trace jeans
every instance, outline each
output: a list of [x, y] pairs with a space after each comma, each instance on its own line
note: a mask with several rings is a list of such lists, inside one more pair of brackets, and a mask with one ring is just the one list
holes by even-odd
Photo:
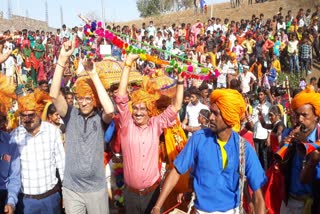
[[7, 194], [7, 190], [0, 190], [0, 213], [2, 213], [6, 204], [7, 196], [8, 192]]
[[318, 61], [320, 58], [320, 52], [319, 43], [319, 39], [317, 38], [315, 38], [313, 42], [314, 53], [316, 54], [317, 58]]
[[21, 213], [28, 214], [40, 214], [44, 213], [49, 214], [60, 214], [61, 212], [61, 197], [59, 192], [57, 192], [45, 198], [41, 199], [34, 199], [23, 197], [19, 197], [19, 200], [16, 208], [16, 212], [14, 213], [23, 214]]
[[267, 170], [268, 168], [268, 149], [266, 143], [266, 139], [254, 139], [254, 143], [256, 152], [262, 166], [264, 170]]
[[307, 58], [301, 58], [301, 70], [302, 72], [305, 71], [307, 75], [307, 71], [311, 70], [310, 69], [310, 63], [311, 59]]
[[297, 55], [291, 55], [289, 56], [290, 72], [294, 72], [294, 71], [298, 73], [299, 71], [299, 59]]

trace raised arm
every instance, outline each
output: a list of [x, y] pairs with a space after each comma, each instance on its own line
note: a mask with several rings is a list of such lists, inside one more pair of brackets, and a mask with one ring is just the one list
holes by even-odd
[[173, 106], [175, 111], [178, 112], [179, 112], [182, 106], [183, 99], [184, 87], [184, 80], [180, 72], [178, 75], [177, 87], [176, 96], [174, 100]]
[[68, 107], [67, 103], [64, 97], [60, 91], [60, 88], [64, 69], [69, 58], [72, 54], [74, 52], [75, 46], [75, 39], [71, 42], [72, 41], [67, 41], [63, 44], [61, 48], [59, 57], [56, 66], [51, 86], [50, 91], [50, 95], [53, 99], [53, 102], [60, 116], [63, 117], [66, 115]]
[[129, 54], [126, 59], [125, 62], [124, 68], [122, 73], [121, 76], [119, 87], [118, 95], [120, 96], [124, 96], [127, 92], [127, 86], [129, 77], [129, 73], [131, 69], [132, 64], [137, 58], [138, 60], [139, 55], [133, 54]]
[[112, 102], [97, 73], [95, 64], [90, 61], [86, 61], [84, 64], [85, 71], [87, 72], [91, 79], [96, 89], [99, 99], [100, 102], [104, 111], [103, 112], [102, 118], [105, 123], [109, 123], [111, 120], [113, 116], [114, 111], [114, 107]]
[[273, 128], [272, 124], [268, 124], [266, 123], [262, 114], [262, 111], [259, 111], [258, 116], [259, 116], [259, 120], [263, 128], [268, 129], [272, 129]]

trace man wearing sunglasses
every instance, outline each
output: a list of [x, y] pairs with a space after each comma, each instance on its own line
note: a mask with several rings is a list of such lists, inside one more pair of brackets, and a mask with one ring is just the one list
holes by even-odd
[[113, 104], [105, 89], [104, 85], [101, 81], [95, 66], [91, 61], [85, 61], [84, 66], [87, 76], [78, 78], [75, 84], [75, 88], [74, 93], [79, 106], [79, 109], [67, 104], [67, 101], [60, 91], [60, 87], [64, 68], [75, 47], [75, 42], [67, 41], [62, 46], [54, 74], [50, 92], [54, 104], [58, 112], [62, 118], [66, 127], [66, 135], [65, 139], [66, 151], [66, 161], [65, 174], [63, 182], [63, 193], [65, 210], [67, 214], [79, 213], [98, 214], [104, 214], [109, 212], [108, 207], [108, 198], [106, 193], [104, 164], [103, 160], [104, 144], [104, 133], [103, 126], [112, 120], [114, 109]]

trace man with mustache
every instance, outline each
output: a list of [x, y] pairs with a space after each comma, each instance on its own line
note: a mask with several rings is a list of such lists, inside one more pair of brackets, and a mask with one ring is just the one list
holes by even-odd
[[[286, 205], [283, 201], [280, 212], [281, 214], [302, 213], [312, 213], [312, 204], [318, 206], [318, 198], [314, 196], [318, 193], [317, 188], [319, 186], [314, 186], [316, 180], [320, 180], [320, 166], [319, 162], [320, 158], [320, 154], [317, 150], [313, 152], [306, 157], [302, 155], [296, 147], [292, 156], [292, 163], [289, 167], [289, 173], [286, 173], [288, 183], [287, 184], [288, 188], [287, 201]], [[309, 85], [306, 89], [296, 95], [292, 100], [291, 107], [297, 120], [297, 127], [285, 138], [284, 143], [291, 143], [295, 140], [299, 140], [298, 144], [303, 143], [314, 143], [320, 140], [320, 129], [319, 125], [320, 107], [320, 94], [315, 92]]]
[[160, 189], [159, 148], [159, 138], [165, 128], [169, 127], [174, 125], [179, 111], [181, 107], [183, 98], [183, 86], [184, 82], [180, 73], [178, 76], [176, 96], [172, 105], [170, 105], [159, 115], [156, 102], [160, 97], [159, 91], [149, 91], [143, 88], [135, 91], [131, 94], [132, 112], [130, 112], [129, 103], [129, 97], [127, 91], [129, 72], [132, 65], [139, 55], [128, 54], [121, 77], [118, 94], [116, 95], [115, 100], [119, 114], [119, 120], [117, 125], [121, 144], [121, 149], [123, 157], [124, 169], [124, 179], [125, 185], [124, 196], [126, 213], [135, 214], [139, 214], [150, 213], [159, 195]]
[[[245, 112], [246, 104], [242, 96], [238, 91], [231, 89], [215, 89], [210, 96], [210, 128], [203, 129], [193, 134], [182, 151], [178, 156], [174, 162], [175, 168], [172, 169], [165, 182], [158, 200], [153, 209], [153, 214], [158, 214], [165, 200], [178, 181], [181, 175], [185, 173], [192, 167], [193, 183], [193, 187], [196, 197], [194, 203], [195, 213], [199, 214], [218, 213], [239, 213], [240, 205], [242, 207], [240, 194], [242, 191], [240, 185], [244, 181], [240, 181], [240, 175], [239, 171], [245, 167], [244, 173], [247, 181], [254, 192], [255, 213], [266, 213], [265, 205], [262, 193], [261, 188], [266, 181], [266, 176], [256, 155], [250, 144], [241, 139], [238, 133], [240, 128], [240, 119]], [[239, 164], [241, 159], [243, 164]]]
[[63, 179], [64, 172], [65, 154], [59, 130], [56, 127], [49, 123], [41, 120], [41, 115], [47, 100], [51, 98], [46, 92], [36, 89], [35, 92], [27, 95], [18, 99], [18, 105], [20, 116], [21, 125], [12, 132], [11, 135], [10, 143], [17, 145], [21, 162], [21, 185], [22, 197], [17, 206], [17, 211], [27, 214], [36, 213], [44, 213], [55, 214], [61, 212], [61, 205], [60, 188], [56, 174], [56, 170], [57, 168], [61, 179]]

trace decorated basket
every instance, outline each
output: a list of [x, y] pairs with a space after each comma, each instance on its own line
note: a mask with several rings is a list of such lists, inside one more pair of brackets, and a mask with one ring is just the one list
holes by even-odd
[[150, 78], [147, 84], [147, 88], [152, 88], [160, 91], [161, 94], [169, 97], [172, 98], [175, 96], [176, 92], [176, 80], [164, 74], [164, 72], [160, 69], [159, 69], [154, 72], [154, 73], [150, 75]]
[[[123, 67], [123, 62], [119, 62], [114, 60], [109, 59], [105, 59], [105, 60], [96, 63], [96, 69], [98, 74], [104, 73], [104, 75], [100, 75], [99, 74], [100, 78], [105, 78], [101, 80], [106, 83], [106, 87], [107, 89], [111, 87], [112, 85], [120, 83], [121, 74], [124, 66]], [[142, 76], [139, 71], [134, 70], [136, 71], [131, 71], [129, 74], [129, 83], [135, 83], [139, 85], [142, 81]], [[82, 77], [87, 76], [86, 72], [84, 71], [79, 73], [78, 77]]]

